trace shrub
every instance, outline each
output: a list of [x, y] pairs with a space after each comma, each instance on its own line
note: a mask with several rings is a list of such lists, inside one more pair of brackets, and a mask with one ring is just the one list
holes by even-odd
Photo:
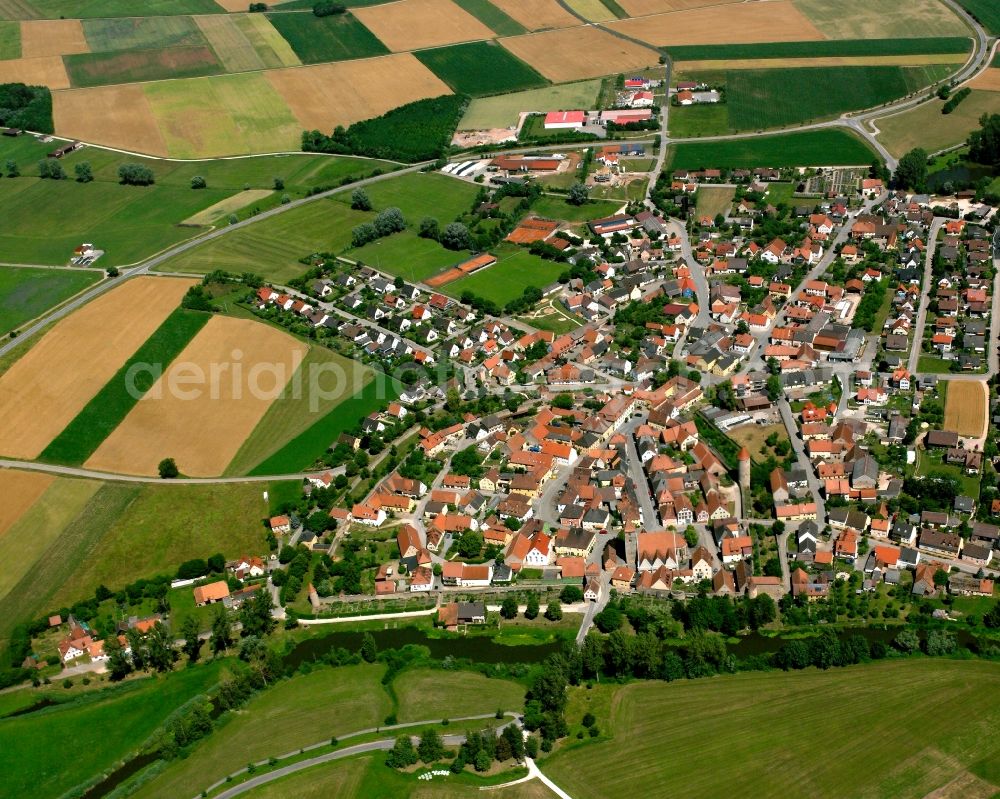
[[155, 184], [155, 176], [153, 172], [149, 167], [140, 164], [126, 163], [119, 166], [118, 175], [120, 183], [127, 185], [145, 186]]
[[195, 176], [191, 178], [190, 184], [192, 189], [203, 189], [207, 187], [207, 183], [206, 179], [202, 176]]

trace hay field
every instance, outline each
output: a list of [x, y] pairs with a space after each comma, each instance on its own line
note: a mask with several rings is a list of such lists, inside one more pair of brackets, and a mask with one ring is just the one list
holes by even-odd
[[301, 126], [261, 72], [151, 83], [143, 86], [152, 114], [162, 135], [169, 155], [178, 158], [192, 158], [299, 150]]
[[655, 51], [616, 37], [597, 28], [585, 26], [501, 39], [501, 44], [553, 82], [567, 82], [652, 66], [657, 63], [658, 55]]
[[880, 132], [877, 138], [893, 155], [899, 157], [915, 147], [921, 147], [931, 152], [964, 142], [972, 131], [980, 128], [979, 119], [983, 114], [1000, 113], [1000, 93], [975, 90], [948, 116], [941, 113], [942, 101], [936, 99], [905, 112], [874, 120]]
[[565, 84], [484, 98], [473, 99], [458, 126], [458, 130], [477, 130], [512, 127], [516, 125], [519, 112], [577, 109], [589, 109], [594, 107], [601, 84], [601, 80], [591, 80]]
[[776, 0], [762, 4], [745, 3], [662, 14], [608, 23], [608, 28], [657, 46], [678, 45], [741, 43], [751, 41], [781, 42], [825, 39], [823, 33], [806, 18], [790, 0]]
[[0, 495], [5, 499], [0, 505], [0, 540], [7, 531], [38, 499], [55, 479], [52, 475], [35, 472], [17, 471], [2, 469], [0, 473]]
[[395, 2], [375, 6], [354, 8], [351, 12], [393, 52], [407, 51], [473, 40], [493, 39], [495, 33], [470, 14], [448, 0], [399, 0]]
[[[626, 799], [637, 795], [682, 796], [692, 799], [728, 795], [738, 783], [738, 795], [760, 799], [787, 797], [791, 785], [802, 795], [822, 799], [846, 797], [924, 797], [969, 770], [984, 776], [994, 773], [998, 742], [992, 732], [1000, 722], [1000, 711], [993, 702], [982, 705], [974, 716], [949, 711], [976, 703], [976, 698], [1000, 686], [1000, 671], [990, 662], [930, 658], [883, 661], [854, 667], [786, 673], [749, 673], [708, 679], [634, 683], [616, 690], [599, 728], [613, 739], [564, 748], [541, 763], [544, 772], [570, 795], [599, 799]], [[664, 714], [684, 721], [678, 724], [662, 725]], [[672, 768], [663, 768], [663, 751], [669, 751]], [[735, 717], [746, 721], [748, 727], [739, 729], [731, 723]], [[579, 723], [580, 715], [570, 713], [569, 724]], [[764, 764], [768, 767], [746, 768], [747, 763]], [[908, 701], [915, 692], [921, 701]], [[747, 737], [742, 729], [757, 731]]]
[[953, 381], [949, 384], [946, 401], [944, 421], [942, 427], [945, 430], [956, 432], [961, 436], [977, 438], [985, 434], [987, 418], [987, 392], [985, 383], [981, 381]]
[[43, 85], [53, 89], [65, 89], [71, 85], [61, 57], [57, 56], [49, 56], [29, 59], [22, 58], [0, 61], [0, 83], [23, 83], [31, 85]]
[[970, 88], [993, 92], [1000, 91], [1000, 68], [993, 67], [986, 70], [967, 84]]
[[210, 16], [206, 15], [195, 18], [196, 23], [227, 71], [234, 72], [264, 69], [265, 65], [255, 48], [237, 24], [235, 17], [218, 15]]
[[530, 31], [580, 26], [581, 22], [558, 4], [555, 0], [491, 0], [491, 2]]
[[[87, 468], [116, 472], [156, 475], [158, 461], [172, 456], [183, 474], [193, 476], [215, 476], [221, 474], [292, 376], [309, 348], [285, 333], [255, 321], [214, 316], [123, 421], [86, 462]], [[201, 382], [191, 383], [192, 375], [201, 375]]]
[[727, 215], [731, 208], [735, 194], [735, 188], [711, 186], [700, 186], [696, 195], [696, 207], [698, 215], [706, 215], [714, 218], [718, 214]]
[[78, 88], [97, 86], [197, 77], [224, 73], [224, 68], [209, 45], [198, 45], [157, 49], [111, 51], [64, 56], [63, 60], [73, 85]]
[[21, 57], [20, 33], [20, 23], [13, 21], [0, 21], [0, 60], [16, 59]]
[[[396, 107], [421, 99], [451, 94], [450, 88], [410, 53], [375, 58], [270, 71], [263, 74], [290, 109], [298, 123], [295, 129], [295, 145], [292, 149], [298, 149], [299, 136], [302, 128], [330, 132], [338, 125], [349, 125], [354, 122], [378, 116]], [[381, 87], [373, 92], [372, 86]]]
[[[909, 0], [905, 4], [893, 0], [843, 0], [835, 4], [820, 0], [794, 0], [795, 7], [829, 39], [912, 38], [971, 35], [969, 29], [947, 6], [937, 0]], [[757, 41], [769, 41], [766, 37]]]
[[207, 42], [194, 18], [187, 16], [169, 17], [134, 17], [118, 19], [96, 19], [86, 20], [82, 23], [84, 33], [92, 51], [96, 52], [114, 50], [159, 49], [170, 47], [203, 45]]
[[90, 49], [80, 21], [71, 19], [64, 20], [45, 20], [25, 21], [21, 22], [21, 49], [23, 58], [33, 58], [90, 52]]
[[567, 0], [568, 4], [576, 13], [581, 15], [591, 22], [603, 22], [616, 19], [616, 15], [606, 6], [599, 0]]
[[[131, 84], [53, 92], [53, 113], [56, 132], [60, 135], [136, 152], [160, 156], [168, 155], [166, 143], [142, 86]], [[4, 65], [0, 61], [0, 75]], [[63, 63], [59, 60], [60, 70]]]
[[0, 416], [6, 423], [0, 427], [0, 453], [10, 457], [34, 459], [54, 437], [58, 435], [178, 304], [193, 280], [141, 277], [129, 281], [93, 301], [59, 322], [0, 378]]
[[228, 12], [246, 12], [248, 8], [249, 3], [242, 0], [214, 0], [217, 4]]
[[301, 63], [288, 42], [284, 40], [270, 22], [265, 15], [258, 13], [237, 15], [234, 19], [237, 26], [254, 48], [266, 68], [276, 68], [286, 66], [295, 66]]
[[273, 190], [265, 189], [248, 189], [237, 193], [218, 202], [200, 211], [196, 214], [184, 220], [181, 224], [203, 226], [212, 225], [223, 217], [273, 194]]
[[11, 20], [23, 20], [40, 18], [42, 14], [25, 0], [0, 0], [0, 19]]

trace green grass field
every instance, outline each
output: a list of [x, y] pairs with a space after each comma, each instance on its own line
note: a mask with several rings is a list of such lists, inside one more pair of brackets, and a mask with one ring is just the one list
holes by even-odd
[[728, 215], [735, 195], [735, 188], [703, 186], [698, 189], [696, 196], [696, 210], [699, 215], [706, 215], [714, 217], [718, 214]]
[[207, 45], [206, 40], [191, 16], [173, 16], [165, 17], [147, 16], [133, 17], [118, 19], [88, 19], [81, 24], [92, 53], [117, 50], [156, 49], [181, 46]]
[[[0, 637], [4, 637], [11, 627], [21, 619], [12, 617], [9, 611], [8, 600], [15, 604], [23, 598], [10, 595], [20, 581], [29, 574], [49, 548], [56, 544], [65, 528], [81, 513], [102, 485], [99, 481], [57, 478], [42, 495], [0, 539], [0, 556], [6, 565], [0, 576], [0, 609], [4, 610], [0, 624]], [[25, 597], [28, 602], [32, 597]]]
[[361, 418], [397, 399], [404, 389], [397, 381], [389, 381], [377, 375], [375, 379], [364, 385], [361, 391], [345, 399], [330, 412], [318, 420], [254, 468], [250, 474], [263, 476], [289, 474], [303, 470], [317, 461], [342, 433], [356, 426]]
[[881, 56], [902, 55], [951, 54], [968, 52], [971, 47], [971, 39], [965, 36], [943, 37], [813, 41], [727, 44], [721, 45], [691, 45], [681, 46], [671, 45], [664, 48], [675, 62], [702, 60], [723, 60], [740, 59], [837, 57], [877, 55]]
[[899, 157], [915, 147], [923, 147], [930, 153], [964, 142], [972, 131], [980, 128], [979, 120], [983, 114], [1000, 113], [1000, 92], [974, 90], [949, 116], [941, 113], [944, 102], [936, 99], [905, 112], [876, 120], [880, 131], [878, 138], [893, 155]]
[[[242, 446], [227, 469], [227, 474], [245, 474], [278, 451], [287, 443], [300, 435], [318, 421], [335, 410], [346, 397], [367, 385], [374, 377], [373, 370], [359, 362], [350, 360], [322, 346], [313, 346], [300, 366], [299, 375], [291, 381], [290, 386], [302, 385], [301, 393], [286, 387], [287, 394], [271, 404], [262, 420]], [[335, 371], [324, 372], [327, 368]]]
[[206, 44], [197, 46], [127, 51], [115, 51], [70, 55], [64, 56], [64, 62], [73, 87], [84, 87], [196, 77], [223, 74], [225, 70], [213, 51]]
[[[163, 677], [139, 680], [109, 690], [82, 696], [79, 700], [38, 713], [0, 721], [0, 764], [9, 796], [58, 796], [106, 770], [138, 748], [176, 708], [217, 683], [221, 663], [211, 663]], [[73, 752], [74, 768], [68, 768], [50, 753], [55, 750]]]
[[[37, 16], [47, 18], [91, 18], [132, 17], [136, 15], [136, 7], [135, 0], [23, 0], [26, 4], [37, 11]], [[212, 0], [143, 0], [142, 9], [143, 15], [148, 17], [175, 15], [224, 13], [222, 8]]]
[[18, 22], [0, 21], [0, 60], [15, 59], [21, 57], [20, 27]]
[[[178, 308], [166, 318], [160, 326], [126, 362], [109, 382], [103, 387], [39, 456], [40, 460], [74, 466], [81, 466], [121, 422], [169, 365], [211, 318], [211, 314]], [[136, 367], [143, 369], [132, 378], [130, 372]], [[159, 371], [152, 371], [142, 365], [148, 365]]]
[[[1000, 723], [1000, 709], [980, 698], [1000, 686], [1000, 673], [992, 663], [924, 659], [800, 673], [757, 673], [671, 683], [635, 683], [618, 691], [611, 705], [611, 722], [602, 726], [614, 739], [599, 743], [573, 744], [541, 763], [546, 774], [571, 795], [613, 799], [655, 789], [658, 795], [682, 794], [691, 798], [721, 796], [738, 783], [744, 796], [785, 797], [790, 785], [813, 797], [871, 796], [922, 797], [966, 772], [985, 773], [1000, 753], [1000, 744], [990, 732]], [[671, 768], [663, 768], [662, 752], [669, 750]], [[972, 715], [958, 709], [976, 707]], [[667, 716], [683, 722], [663, 723]], [[705, 757], [714, 765], [705, 769]], [[734, 717], [746, 724], [733, 725]]]
[[500, 46], [492, 42], [475, 42], [428, 50], [417, 51], [416, 57], [456, 92], [476, 96], [501, 93], [546, 85], [547, 81], [533, 69]]
[[[262, 494], [267, 486], [262, 484], [174, 485], [107, 483], [88, 496], [89, 489], [51, 488], [15, 526], [29, 523], [23, 519], [33, 519], [39, 526], [10, 537], [13, 529], [4, 537], [13, 543], [29, 541], [25, 554], [19, 556], [24, 572], [0, 600], [0, 638], [5, 638], [15, 624], [91, 596], [101, 582], [115, 590], [138, 578], [163, 573], [172, 574], [182, 561], [222, 551], [228, 558], [264, 550], [264, 529], [261, 521], [269, 512]], [[65, 496], [65, 508], [56, 505]]]
[[675, 137], [684, 138], [693, 138], [704, 136], [724, 135], [730, 131], [729, 109], [727, 104], [700, 104], [691, 106], [677, 107], [671, 107], [668, 118], [670, 134]]
[[576, 206], [569, 203], [562, 197], [558, 195], [545, 194], [538, 198], [532, 206], [532, 212], [542, 217], [555, 220], [563, 220], [569, 222], [584, 222], [605, 217], [616, 213], [623, 206], [619, 202], [596, 200], [592, 200], [581, 206]]
[[949, 37], [970, 35], [969, 29], [948, 7], [936, 0], [912, 0], [903, 5], [890, 0], [844, 0], [834, 6], [822, 0], [794, 0], [795, 6], [829, 39], [862, 40], [866, 39], [897, 38]]
[[507, 680], [487, 678], [477, 673], [464, 671], [445, 672], [434, 669], [411, 669], [403, 672], [394, 680], [393, 687], [400, 703], [399, 722], [452, 718], [492, 713], [498, 709], [517, 712], [524, 706], [524, 687]]
[[[70, 179], [62, 181], [38, 180], [36, 165], [52, 147], [27, 136], [0, 139], [0, 161], [14, 160], [19, 166], [23, 177], [0, 180], [0, 202], [4, 207], [4, 225], [0, 227], [0, 248], [6, 261], [59, 265], [68, 263], [74, 247], [87, 240], [107, 252], [97, 264], [101, 267], [133, 263], [203, 231], [199, 228], [177, 226], [181, 221], [245, 188], [272, 189], [275, 176], [284, 180], [284, 189], [268, 201], [270, 206], [278, 203], [283, 192], [294, 198], [303, 197], [309, 189], [333, 187], [349, 179], [368, 176], [375, 170], [389, 171], [394, 166], [384, 161], [305, 154], [193, 162], [186, 163], [126, 156], [98, 148], [84, 148], [63, 158], [63, 166]], [[127, 161], [147, 165], [155, 172], [156, 184], [148, 187], [123, 186], [118, 183], [117, 168]], [[90, 163], [95, 181], [83, 185], [72, 180], [75, 164]], [[209, 188], [192, 191], [189, 181], [196, 175], [205, 177]], [[234, 266], [234, 271], [246, 271], [245, 259]]]
[[250, 72], [203, 78], [193, 78], [145, 83], [143, 89], [171, 157], [182, 158], [203, 158], [216, 155], [232, 155], [295, 151], [300, 147], [302, 126], [262, 72]]
[[667, 169], [738, 168], [825, 165], [868, 165], [875, 155], [861, 140], [841, 130], [820, 130], [756, 137], [720, 142], [693, 142], [674, 145], [672, 154], [668, 154]]
[[436, 241], [422, 238], [412, 228], [368, 244], [361, 248], [349, 250], [345, 256], [394, 275], [399, 275], [410, 281], [421, 281], [470, 257], [470, 251], [457, 251], [447, 250]]
[[992, 0], [959, 0], [959, 4], [962, 6], [971, 14], [993, 35], [1000, 35], [1000, 7]]
[[391, 709], [389, 698], [379, 681], [385, 667], [379, 665], [361, 665], [335, 669], [324, 668], [306, 675], [298, 675], [257, 696], [240, 712], [214, 733], [187, 758], [174, 763], [133, 795], [139, 799], [193, 795], [216, 780], [254, 760], [282, 755], [338, 735], [379, 725]]
[[500, 261], [495, 265], [442, 286], [443, 291], [453, 297], [460, 297], [463, 292], [468, 290], [481, 297], [492, 300], [501, 306], [521, 295], [526, 287], [533, 286], [540, 289], [555, 281], [562, 272], [566, 270], [567, 265], [543, 259], [530, 253], [526, 250], [500, 248], [495, 253]]
[[601, 80], [594, 79], [484, 98], [473, 99], [459, 124], [459, 130], [471, 130], [512, 127], [516, 125], [519, 111], [535, 111], [588, 109], [592, 108], [601, 89]]
[[59, 270], [6, 267], [0, 266], [0, 335], [4, 335], [95, 283], [101, 278], [101, 272], [94, 270]]
[[[349, 249], [352, 228], [374, 217], [374, 212], [361, 212], [350, 209], [350, 191], [290, 211], [224, 237], [172, 259], [158, 268], [162, 271], [183, 271], [205, 274], [217, 268], [238, 272], [245, 271], [248, 264], [265, 279], [281, 282], [302, 273], [305, 269], [298, 259], [319, 252], [339, 253]], [[415, 227], [425, 215], [434, 215], [445, 225], [470, 208], [478, 187], [440, 174], [408, 174], [369, 186], [366, 190], [376, 211], [392, 206], [399, 207], [410, 225]]]
[[[487, 0], [453, 0], [457, 5], [478, 19], [500, 36], [514, 36], [528, 32], [522, 25]], [[373, 0], [373, 2], [381, 2], [381, 0]]]
[[[904, 96], [946, 76], [955, 68], [944, 64], [916, 67], [885, 66], [786, 68], [729, 71], [726, 76], [729, 125], [734, 130], [765, 129], [821, 120], [850, 110], [874, 107]], [[823, 91], [815, 90], [822, 85]]]
[[348, 13], [317, 18], [314, 14], [278, 14], [268, 14], [269, 21], [288, 42], [303, 63], [318, 63], [368, 57], [389, 53], [388, 49], [352, 15]]

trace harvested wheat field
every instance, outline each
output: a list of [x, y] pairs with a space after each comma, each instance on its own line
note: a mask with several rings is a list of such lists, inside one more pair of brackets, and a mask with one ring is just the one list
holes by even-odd
[[556, 0], [492, 0], [492, 4], [498, 7], [509, 16], [531, 31], [579, 26], [581, 22], [557, 3]]
[[182, 473], [191, 476], [220, 476], [295, 372], [309, 348], [285, 333], [255, 321], [218, 316], [212, 318], [172, 363], [164, 374], [85, 464], [89, 468], [113, 472], [154, 475], [162, 458], [173, 457]]
[[[451, 94], [451, 89], [410, 53], [271, 71], [263, 73], [291, 110], [302, 128], [330, 132], [338, 125], [348, 125], [354, 122], [378, 116], [396, 107], [421, 99]], [[379, 86], [379, 91], [373, 91], [371, 86]]]
[[376, 6], [352, 8], [353, 15], [391, 50], [397, 52], [427, 48], [467, 41], [491, 39], [496, 35], [481, 22], [449, 0], [401, 0]]
[[656, 52], [593, 27], [585, 26], [501, 39], [501, 44], [553, 82], [564, 82], [606, 75], [655, 65], [659, 57]]
[[625, 10], [630, 17], [635, 17], [677, 11], [689, 10], [709, 6], [725, 5], [736, 2], [742, 2], [742, 0], [618, 0], [618, 4]]
[[979, 438], [985, 434], [987, 417], [987, 395], [986, 386], [983, 381], [951, 381], [948, 386], [943, 429], [955, 432], [962, 436]]
[[986, 70], [967, 84], [970, 88], [988, 91], [1000, 91], [1000, 68], [993, 67]]
[[790, 0], [776, 0], [766, 3], [743, 3], [656, 15], [608, 23], [608, 28], [657, 46], [819, 40], [826, 38], [798, 9]]
[[197, 281], [185, 279], [140, 277], [128, 281], [78, 310], [58, 323], [0, 378], [0, 416], [5, 422], [0, 428], [0, 455], [33, 460], [67, 425], [179, 304], [183, 294]]
[[20, 25], [22, 54], [22, 58], [30, 58], [85, 53], [91, 52], [81, 23], [76, 19], [22, 21]]
[[32, 506], [54, 480], [54, 476], [38, 472], [16, 471], [0, 468], [0, 497], [4, 498], [0, 505], [0, 537]]
[[56, 132], [60, 135], [135, 152], [161, 156], [167, 156], [167, 147], [141, 84], [110, 86], [68, 90], [53, 93], [53, 113]]
[[39, 57], [41, 58], [0, 60], [0, 83], [23, 83], [31, 85], [44, 85], [51, 89], [65, 89], [71, 85], [61, 57], [57, 56]]

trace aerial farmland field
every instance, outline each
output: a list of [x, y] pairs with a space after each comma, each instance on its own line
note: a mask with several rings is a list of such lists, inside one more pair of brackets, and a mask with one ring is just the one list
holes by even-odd
[[[542, 770], [572, 795], [587, 795], [599, 799], [633, 797], [636, 784], [658, 785], [657, 790], [695, 797], [717, 796], [737, 779], [749, 796], [784, 797], [790, 780], [817, 797], [866, 796], [922, 796], [966, 772], [981, 773], [997, 754], [997, 742], [989, 735], [971, 734], [963, 718], [945, 712], [926, 718], [918, 705], [909, 705], [902, 698], [919, 689], [926, 702], [939, 701], [950, 707], [973, 701], [971, 694], [1000, 679], [991, 664], [930, 659], [883, 663], [828, 671], [736, 675], [696, 682], [640, 683], [618, 690], [608, 719], [601, 720], [602, 732], [610, 724], [612, 739], [598, 744], [571, 745], [541, 762]], [[735, 713], [768, 735], [744, 742], [739, 758], [721, 757], [715, 769], [698, 768], [694, 763], [708, 740], [720, 753], [731, 752], [731, 721]], [[789, 718], [833, 691], [839, 696], [836, 713], [825, 713], [823, 725], [797, 725]], [[747, 771], [737, 764], [757, 759], [747, 748], [781, 754], [773, 768]], [[652, 722], [666, 709], [689, 720], [667, 731]], [[678, 766], [664, 771], [654, 755], [669, 745]], [[996, 709], [975, 719], [984, 731], [999, 722]], [[850, 765], [863, 757], [871, 767], [860, 772]], [[907, 719], [920, 717], [919, 732]]]
[[95, 283], [102, 277], [101, 272], [96, 270], [55, 270], [8, 267], [0, 267], [0, 335], [5, 335], [45, 311]]
[[518, 114], [522, 111], [589, 109], [594, 106], [601, 87], [601, 80], [588, 80], [574, 83], [567, 83], [539, 89], [534, 89], [489, 97], [472, 99], [459, 125], [459, 130], [471, 130], [512, 127], [517, 123]]
[[554, 0], [492, 0], [492, 2], [509, 16], [531, 31], [579, 26], [581, 21], [565, 10]]
[[917, 0], [901, 5], [890, 0], [845, 0], [834, 7], [822, 0], [794, 0], [796, 8], [809, 19], [829, 39], [908, 38], [969, 35], [969, 29], [948, 6], [936, 0]]
[[501, 93], [545, 85], [547, 81], [533, 69], [513, 56], [510, 52], [492, 42], [476, 42], [417, 52], [416, 57], [456, 92], [475, 96]]
[[542, 259], [524, 250], [502, 248], [497, 250], [498, 263], [492, 266], [449, 283], [442, 287], [442, 291], [456, 298], [461, 297], [463, 292], [469, 291], [478, 296], [495, 302], [500, 306], [522, 295], [524, 289], [530, 285], [540, 289], [555, 281], [565, 269], [565, 265]]
[[353, 13], [378, 39], [394, 52], [414, 50], [462, 42], [493, 38], [493, 32], [476, 18], [449, 0], [397, 0], [388, 4], [356, 8]]
[[66, 56], [64, 62], [73, 87], [86, 87], [113, 84], [164, 80], [170, 78], [186, 78], [220, 74], [225, 71], [212, 49], [205, 45], [129, 51], [114, 51]]
[[522, 36], [502, 39], [501, 44], [553, 82], [562, 82], [602, 76], [615, 72], [639, 69], [657, 64], [657, 51], [616, 37], [593, 26], [549, 31]]
[[283, 38], [287, 41], [303, 64], [336, 61], [368, 57], [388, 53], [387, 48], [351, 14], [317, 17], [311, 14], [295, 14], [280, 13], [270, 14], [267, 18]]
[[[121, 473], [154, 475], [162, 458], [173, 457], [182, 473], [192, 476], [216, 476], [221, 474], [298, 368], [308, 348], [285, 333], [255, 321], [214, 316], [163, 371], [163, 375], [85, 462], [86, 468]], [[175, 374], [201, 373], [203, 381], [190, 390], [174, 391]], [[228, 365], [227, 374], [217, 374], [212, 370], [218, 365]]]
[[0, 490], [6, 501], [0, 505], [0, 541], [7, 532], [49, 487], [54, 480], [54, 476], [35, 472], [15, 471], [7, 469], [0, 469]]
[[66, 20], [42, 20], [22, 22], [20, 34], [21, 44], [21, 57], [26, 58], [36, 58], [88, 52], [89, 48], [80, 20], [68, 19]]
[[667, 158], [667, 169], [697, 169], [709, 167], [728, 168], [752, 167], [762, 164], [775, 167], [813, 165], [866, 165], [871, 163], [874, 153], [858, 138], [840, 130], [820, 130], [776, 135], [751, 137], [721, 142], [688, 142], [672, 145], [673, 151]]
[[974, 90], [950, 115], [944, 115], [941, 109], [945, 102], [936, 99], [912, 109], [875, 120], [879, 130], [878, 138], [891, 153], [898, 157], [917, 146], [932, 152], [964, 142], [972, 131], [979, 128], [979, 120], [983, 114], [1000, 113], [1000, 92]]
[[[36, 458], [47, 445], [111, 378], [128, 357], [140, 346], [179, 303], [182, 296], [194, 281], [174, 278], [165, 279], [140, 277], [129, 281], [96, 299], [62, 320], [0, 378], [0, 409], [7, 423], [0, 430], [0, 453], [9, 457]], [[82, 363], [88, 363], [86, 371], [75, 368]], [[22, 402], [25, 396], [32, 396], [32, 403]]]
[[156, 17], [148, 16], [117, 19], [91, 19], [83, 21], [82, 27], [91, 52], [99, 52], [119, 50], [157, 49], [173, 47], [206, 45], [207, 41], [200, 29], [198, 20], [189, 16]]
[[943, 429], [956, 432], [961, 436], [977, 438], [987, 433], [988, 390], [984, 382], [976, 381], [954, 381], [948, 388]]

